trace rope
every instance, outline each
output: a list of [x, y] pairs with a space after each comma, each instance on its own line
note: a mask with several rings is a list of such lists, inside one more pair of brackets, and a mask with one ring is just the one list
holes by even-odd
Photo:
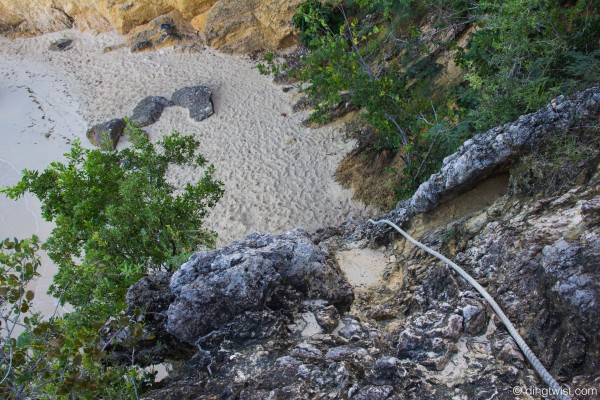
[[452, 268], [479, 292], [492, 308], [496, 314], [500, 319], [523, 353], [537, 373], [547, 383], [551, 390], [550, 393], [555, 395], [560, 400], [572, 400], [567, 394], [569, 390], [563, 390], [561, 387], [545, 368], [533, 353], [500, 307], [485, 289], [475, 280], [461, 268], [456, 264], [441, 254], [429, 248], [416, 240], [409, 235], [392, 222], [385, 219], [378, 221], [369, 220], [369, 222], [376, 225], [387, 224], [395, 229], [411, 243], [444, 262]]

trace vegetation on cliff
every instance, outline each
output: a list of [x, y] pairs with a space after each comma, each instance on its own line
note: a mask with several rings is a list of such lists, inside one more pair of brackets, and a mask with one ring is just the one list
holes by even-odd
[[[537, 109], [559, 94], [568, 94], [592, 85], [600, 75], [600, 18], [598, 2], [586, 0], [565, 2], [525, 1], [465, 1], [431, 0], [420, 2], [409, 0], [349, 0], [330, 2], [308, 0], [300, 6], [294, 20], [302, 41], [310, 50], [301, 67], [293, 71], [314, 109], [313, 120], [325, 123], [340, 103], [349, 101], [362, 110], [360, 128], [354, 130], [360, 143], [360, 155], [372, 158], [384, 151], [402, 162], [387, 165], [388, 179], [395, 192], [395, 200], [409, 196], [464, 140], [491, 127], [508, 122]], [[374, 201], [366, 196], [363, 200]]]
[[[396, 199], [410, 195], [465, 139], [494, 125], [505, 123], [548, 102], [553, 96], [577, 90], [596, 82], [600, 73], [600, 25], [597, 2], [584, 0], [565, 2], [524, 1], [360, 0], [329, 2], [307, 1], [301, 5], [293, 21], [310, 53], [295, 74], [314, 109], [313, 120], [322, 123], [328, 121], [339, 103], [349, 101], [362, 110], [357, 136], [361, 146], [361, 156], [387, 152], [402, 161], [399, 165], [386, 164]], [[206, 214], [222, 196], [221, 184], [213, 178], [214, 171], [198, 153], [198, 143], [189, 137], [174, 133], [153, 146], [139, 129], [128, 127], [135, 145], [122, 151], [87, 150], [75, 143], [65, 163], [55, 162], [43, 172], [26, 171], [19, 185], [1, 190], [13, 198], [30, 191], [41, 200], [44, 217], [57, 224], [44, 247], [59, 269], [50, 291], [63, 304], [73, 306], [74, 312], [44, 320], [29, 309], [35, 294], [27, 287], [39, 273], [38, 238], [0, 242], [0, 319], [2, 326], [0, 365], [0, 394], [5, 398], [135, 398], [153, 382], [153, 375], [136, 364], [136, 345], [131, 345], [131, 363], [115, 363], [105, 352], [115, 338], [152, 341], [154, 333], [144, 329], [144, 312], [124, 314], [126, 289], [151, 272], [175, 270], [190, 251], [214, 244], [214, 235], [201, 227]], [[202, 172], [202, 179], [178, 192], [165, 176], [169, 167], [191, 165]], [[598, 154], [583, 158], [585, 148], [578, 145], [570, 152], [566, 142], [558, 142], [559, 155], [578, 164], [595, 162]], [[189, 344], [198, 344], [196, 338], [214, 328], [212, 320], [209, 327], [186, 338]], [[99, 331], [108, 319], [108, 331], [115, 333], [102, 343]], [[539, 181], [549, 175], [531, 171]], [[554, 152], [556, 148], [546, 144], [542, 151]], [[296, 296], [296, 292], [285, 290], [278, 293]], [[263, 300], [247, 304], [263, 307]], [[273, 272], [273, 282], [282, 282]], [[207, 308], [215, 303], [209, 296]], [[464, 299], [454, 299], [457, 306]]]

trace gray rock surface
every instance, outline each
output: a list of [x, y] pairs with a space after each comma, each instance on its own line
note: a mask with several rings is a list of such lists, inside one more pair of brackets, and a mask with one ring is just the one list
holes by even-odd
[[126, 126], [124, 119], [114, 119], [109, 121], [95, 125], [87, 131], [86, 135], [92, 144], [101, 148], [105, 148], [114, 149], [120, 137], [123, 133]]
[[323, 299], [341, 308], [347, 307], [352, 301], [352, 290], [339, 271], [311, 241], [308, 235], [299, 229], [279, 236], [252, 234], [242, 241], [234, 242], [218, 250], [197, 253], [173, 275], [170, 286], [175, 299], [169, 307], [167, 329], [173, 335], [190, 344], [231, 322], [237, 316], [247, 311], [252, 312], [275, 307], [286, 302], [287, 294], [279, 290], [284, 284], [299, 292], [298, 295], [308, 299]]
[[[584, 118], [597, 109], [600, 102], [600, 85], [580, 93], [570, 100], [562, 96], [553, 100], [550, 105], [536, 112], [522, 116], [517, 121], [494, 128], [467, 141], [453, 154], [444, 159], [442, 167], [440, 171], [432, 175], [428, 181], [422, 184], [411, 198], [406, 211], [409, 215], [429, 211], [435, 206], [461, 192], [505, 165], [510, 163], [523, 151], [525, 147], [534, 145], [557, 130], [566, 127], [576, 119]], [[402, 213], [398, 208], [397, 212]]]
[[[278, 236], [255, 234], [216, 251], [197, 253], [171, 278], [169, 290], [159, 299], [146, 283], [140, 284], [141, 292], [127, 301], [157, 302], [161, 311], [170, 303], [160, 329], [187, 343], [196, 345], [198, 350], [172, 378], [145, 395], [145, 399], [302, 399], [321, 398], [344, 399], [514, 399], [513, 387], [543, 387], [510, 336], [472, 287], [440, 262], [390, 236], [387, 230], [377, 230], [352, 220], [338, 227], [323, 229], [311, 235], [299, 230]], [[541, 189], [525, 196], [510, 191], [489, 205], [462, 215], [452, 215], [429, 225], [407, 217], [449, 195], [455, 195], [497, 168], [506, 168], [514, 180], [524, 171], [517, 164], [530, 162], [523, 155], [538, 148], [535, 143], [504, 147], [498, 128], [466, 145], [459, 153], [475, 162], [462, 168], [460, 157], [451, 156], [436, 179], [449, 178], [447, 186], [434, 179], [429, 187], [440, 191], [431, 204], [422, 201], [425, 191], [404, 204], [400, 213], [390, 213], [408, 224], [420, 224], [418, 240], [452, 258], [490, 292], [543, 363], [560, 383], [575, 388], [596, 388], [600, 382], [597, 373], [600, 363], [600, 243], [600, 166], [597, 158], [582, 172], [584, 179], [552, 193]], [[597, 89], [592, 89], [502, 128], [502, 132], [517, 124], [523, 136], [574, 134], [580, 126], [571, 126], [563, 111], [584, 126], [597, 124], [599, 113]], [[378, 286], [357, 292], [355, 301], [335, 262], [334, 251], [366, 245], [393, 254], [394, 263]], [[486, 167], [474, 156], [487, 150], [499, 163], [494, 167]], [[307, 316], [313, 316], [318, 329], [307, 335]]]
[[[596, 115], [600, 106], [600, 86], [595, 86], [570, 97], [560, 96], [551, 101], [549, 105], [533, 113], [522, 116], [516, 121], [491, 129], [468, 140], [454, 153], [444, 159], [441, 169], [420, 186], [410, 199], [399, 202], [395, 209], [381, 217], [391, 220], [400, 226], [418, 214], [430, 211], [439, 205], [474, 187], [480, 182], [501, 170], [505, 171], [511, 168], [520, 155], [529, 152], [538, 144], [558, 130], [563, 129], [575, 121], [585, 119], [591, 115]], [[339, 227], [347, 238], [357, 241], [374, 241], [381, 243], [386, 241], [384, 233], [393, 231], [389, 226], [380, 226], [374, 227], [367, 223], [360, 224], [350, 223]]]
[[[128, 307], [126, 315], [130, 321], [126, 324], [121, 324], [114, 320], [107, 323], [102, 329], [100, 347], [108, 350], [112, 360], [130, 364], [132, 355], [138, 365], [145, 366], [161, 363], [167, 358], [172, 359], [178, 359], [191, 358], [196, 349], [170, 335], [165, 329], [166, 321], [166, 312], [174, 297], [169, 287], [172, 273], [160, 272], [143, 278], [130, 288], [127, 293], [126, 300]], [[143, 322], [142, 339], [135, 340], [131, 332], [135, 322]], [[136, 351], [131, 352], [134, 346]]]
[[211, 97], [212, 93], [211, 89], [205, 86], [193, 86], [180, 89], [173, 93], [171, 100], [174, 104], [183, 107], [188, 108], [190, 118], [191, 118], [199, 122], [207, 118], [213, 114], [213, 105]]
[[159, 120], [164, 108], [174, 105], [174, 103], [163, 97], [159, 96], [148, 96], [141, 100], [136, 106], [133, 111], [131, 118], [134, 123], [137, 127], [144, 127], [152, 124]]

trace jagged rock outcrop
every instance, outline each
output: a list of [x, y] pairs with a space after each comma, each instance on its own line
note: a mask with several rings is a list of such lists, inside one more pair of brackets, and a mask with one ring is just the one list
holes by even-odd
[[[310, 234], [298, 230], [279, 236], [255, 234], [216, 251], [198, 253], [168, 280], [163, 276], [147, 277], [129, 291], [130, 310], [156, 308], [161, 318], [150, 320], [145, 329], [165, 341], [176, 340], [196, 352], [193, 357], [163, 348], [153, 360], [180, 359], [185, 364], [143, 397], [147, 399], [296, 399], [319, 398], [362, 399], [515, 399], [513, 388], [544, 388], [510, 336], [480, 296], [465, 281], [436, 259], [400, 240], [387, 229], [377, 229], [352, 220], [339, 227], [326, 228]], [[597, 374], [600, 363], [600, 217], [600, 145], [597, 133], [600, 116], [600, 88], [592, 88], [569, 99], [558, 98], [551, 106], [472, 139], [444, 162], [444, 167], [408, 201], [389, 214], [426, 244], [455, 260], [492, 294], [538, 357], [565, 388], [584, 389], [593, 394], [600, 384]], [[370, 245], [392, 260], [377, 286], [354, 289], [354, 303], [349, 286], [339, 272], [334, 252]], [[507, 188], [490, 202], [444, 218], [435, 217], [436, 208], [453, 206], [451, 199], [498, 172], [511, 176], [502, 181]], [[555, 140], [569, 134], [578, 145], [581, 158], [561, 157]], [[126, 339], [111, 340], [117, 360], [120, 352], [127, 352]], [[539, 172], [540, 182], [525, 189], [526, 183]], [[554, 162], [561, 175], [545, 166]], [[159, 290], [148, 286], [160, 280]], [[467, 196], [454, 201], [464, 203]]]
[[[224, 328], [241, 315], [248, 312], [262, 312], [265, 308], [276, 309], [289, 302], [301, 299], [324, 300], [342, 310], [348, 307], [352, 301], [352, 291], [341, 275], [326, 259], [324, 254], [312, 243], [307, 235], [300, 231], [292, 231], [280, 236], [250, 234], [245, 240], [233, 243], [215, 251], [197, 253], [172, 276], [170, 287], [175, 297], [167, 313], [167, 330], [176, 337], [194, 345], [198, 340]], [[290, 291], [282, 290], [285, 285]]]
[[[185, 354], [190, 345], [212, 350], [226, 339], [242, 345], [246, 340], [287, 342], [293, 332], [300, 337], [305, 329], [329, 331], [338, 324], [339, 313], [346, 311], [353, 301], [353, 291], [334, 262], [313, 243], [307, 233], [301, 230], [294, 230], [278, 236], [257, 233], [217, 250], [196, 253], [174, 274], [163, 273], [145, 278], [130, 288], [127, 297], [127, 315], [138, 320], [141, 313], [146, 324], [142, 342], [136, 342], [136, 356], [144, 360], [144, 365]], [[128, 345], [133, 342], [130, 328], [110, 323], [105, 327], [103, 347], [112, 348], [112, 357], [117, 360], [130, 358]], [[178, 344], [169, 355], [165, 343]], [[152, 340], [160, 342], [162, 346], [152, 346]], [[289, 329], [290, 324], [296, 324], [296, 329]], [[314, 326], [306, 327], [313, 322]]]
[[[598, 113], [600, 98], [600, 85], [577, 93], [572, 99], [561, 96], [554, 99], [550, 104], [536, 112], [522, 116], [517, 121], [494, 128], [467, 141], [453, 154], [445, 158], [441, 169], [420, 186], [410, 199], [400, 202], [392, 212], [384, 216], [400, 225], [416, 215], [430, 211], [441, 204], [472, 188], [490, 176], [509, 170], [521, 154], [532, 152], [535, 146], [557, 131], [566, 132], [566, 128], [575, 121], [585, 119]], [[366, 224], [359, 224], [358, 228], [349, 226], [344, 235], [355, 235], [354, 240], [369, 239], [381, 239], [383, 231], [391, 231], [388, 227], [370, 227]]]
[[[112, 360], [124, 363], [131, 362], [133, 356], [136, 363], [141, 366], [146, 366], [161, 363], [165, 358], [176, 359], [182, 359], [191, 358], [198, 349], [177, 339], [166, 331], [166, 312], [175, 298], [169, 287], [172, 273], [160, 272], [144, 278], [129, 288], [126, 299], [128, 306], [123, 320], [115, 318], [108, 321], [102, 331], [101, 348], [109, 349]], [[141, 325], [136, 326], [136, 322], [144, 322], [141, 331], [135, 332]]]
[[162, 16], [177, 14], [176, 20], [186, 25], [186, 29], [193, 28], [206, 43], [213, 47], [230, 52], [248, 53], [259, 50], [272, 50], [294, 44], [293, 30], [290, 21], [301, 0], [161, 0], [155, 1], [103, 0], [91, 2], [86, 0], [0, 0], [0, 32], [16, 34], [38, 34], [74, 28], [103, 31], [113, 28], [124, 35]]
[[270, 49], [286, 47], [295, 43], [292, 26], [290, 22], [301, 0], [220, 0], [207, 12], [196, 17], [192, 21], [192, 25], [201, 33], [208, 44], [213, 47], [228, 52], [246, 52], [261, 49]]

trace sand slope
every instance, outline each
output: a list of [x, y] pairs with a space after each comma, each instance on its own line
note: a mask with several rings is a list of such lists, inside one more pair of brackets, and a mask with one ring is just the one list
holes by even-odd
[[[220, 54], [208, 48], [201, 53], [184, 54], [174, 49], [167, 49], [154, 53], [131, 54], [127, 48], [104, 53], [104, 47], [121, 43], [123, 38], [115, 33], [95, 35], [73, 31], [66, 31], [33, 38], [10, 41], [0, 37], [0, 85], [15, 90], [15, 86], [26, 85], [38, 93], [40, 83], [27, 77], [32, 72], [43, 73], [55, 80], [54, 90], [45, 90], [40, 96], [49, 109], [54, 108], [66, 122], [62, 125], [74, 130], [112, 118], [129, 115], [138, 101], [148, 95], [170, 96], [175, 90], [188, 85], [206, 85], [212, 88], [216, 114], [199, 123], [188, 118], [186, 110], [176, 107], [167, 109], [159, 122], [147, 128], [153, 139], [174, 129], [184, 133], [193, 134], [202, 141], [201, 152], [216, 166], [218, 178], [225, 182], [226, 194], [207, 222], [208, 226], [219, 233], [221, 243], [237, 239], [255, 230], [277, 232], [299, 226], [311, 229], [341, 222], [348, 217], [361, 217], [365, 212], [365, 207], [352, 201], [351, 192], [340, 187], [332, 178], [337, 164], [354, 144], [345, 140], [335, 127], [312, 130], [299, 125], [306, 114], [293, 114], [290, 97], [266, 77], [260, 76], [250, 59]], [[37, 146], [27, 141], [17, 145], [4, 127], [0, 127], [0, 157], [29, 168], [42, 166], [63, 152], [64, 146], [49, 146], [52, 141], [65, 141], [84, 132], [54, 131], [48, 139], [38, 133]], [[47, 51], [50, 42], [63, 37], [74, 38], [73, 48], [64, 52]], [[172, 178], [179, 183], [194, 178], [189, 171], [177, 171]], [[32, 146], [46, 150], [41, 159], [32, 153]], [[10, 233], [14, 227], [1, 226], [0, 236]]]

